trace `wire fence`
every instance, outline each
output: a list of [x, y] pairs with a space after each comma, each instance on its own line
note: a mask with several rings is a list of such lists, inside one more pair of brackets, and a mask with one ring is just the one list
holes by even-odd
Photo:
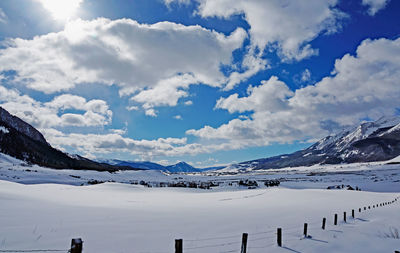
[[[215, 252], [224, 253], [237, 252], [241, 249], [240, 253], [247, 252], [246, 249], [265, 249], [275, 245], [282, 246], [282, 229], [278, 228], [277, 230], [268, 230], [242, 234], [242, 241], [236, 239], [240, 238], [240, 234], [227, 234], [223, 236], [185, 239], [185, 247], [183, 247], [183, 240], [181, 239], [175, 240], [175, 253], [191, 252], [195, 251], [208, 252]], [[317, 228], [325, 230], [326, 217], [321, 223], [317, 221], [304, 224], [303, 232], [298, 226], [287, 227], [283, 228], [285, 235], [285, 242], [289, 242], [308, 238], [307, 232], [309, 228], [315, 229], [317, 226], [323, 224]], [[0, 253], [5, 252], [54, 252], [77, 253], [82, 253], [83, 241], [80, 239], [72, 239], [71, 248], [69, 249], [13, 249], [0, 249]], [[349, 214], [349, 222], [356, 221], [355, 214], [357, 210], [359, 213], [368, 211], [380, 207], [384, 207], [397, 201], [400, 197], [397, 197], [393, 200], [376, 204], [368, 205], [356, 209], [352, 209], [351, 216]], [[338, 214], [335, 214], [335, 223], [332, 225], [336, 226], [340, 224], [347, 223], [346, 216], [343, 216], [343, 223], [337, 223]], [[146, 251], [149, 252], [161, 252], [159, 251]], [[250, 245], [246, 246], [249, 241]], [[273, 241], [275, 237], [277, 240]]]
[[[227, 234], [223, 236], [202, 238], [185, 239], [185, 247], [182, 247], [182, 251], [175, 251], [176, 253], [189, 252], [217, 252], [221, 253], [236, 252], [248, 252], [243, 250], [243, 246], [250, 251], [253, 249], [256, 251], [266, 249], [275, 245], [281, 246], [278, 241], [279, 236], [277, 230], [270, 230], [262, 231], [246, 234], [246, 241], [237, 240], [240, 238], [240, 234]], [[317, 221], [305, 223], [303, 229], [299, 226], [283, 227], [284, 234], [285, 238], [283, 242], [287, 243], [310, 238], [307, 234], [308, 230], [322, 229], [325, 230], [326, 217], [321, 221], [323, 222]], [[364, 210], [362, 206], [361, 208], [353, 209], [349, 213], [343, 212], [343, 216], [339, 217], [344, 221], [331, 225], [336, 226], [342, 224], [356, 224], [355, 214], [358, 213], [368, 211], [380, 207], [384, 207], [397, 201], [400, 198], [398, 197], [393, 200], [376, 204], [366, 205]], [[221, 240], [224, 240], [224, 242], [217, 243]], [[202, 249], [207, 249], [207, 251], [202, 251]], [[338, 219], [338, 214], [335, 214]], [[236, 248], [230, 248], [234, 246]]]

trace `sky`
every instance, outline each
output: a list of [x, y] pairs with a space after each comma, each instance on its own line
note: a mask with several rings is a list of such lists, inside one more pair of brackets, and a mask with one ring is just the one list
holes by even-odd
[[343, 128], [385, 116], [399, 115], [400, 81], [400, 0], [394, 0], [120, 0], [1, 0], [0, 5], [0, 106], [31, 124], [42, 132], [52, 146], [69, 153], [82, 155], [92, 159], [116, 159], [136, 161], [151, 161], [166, 165], [184, 161], [196, 167], [218, 166], [293, 152], [308, 147], [314, 142]]

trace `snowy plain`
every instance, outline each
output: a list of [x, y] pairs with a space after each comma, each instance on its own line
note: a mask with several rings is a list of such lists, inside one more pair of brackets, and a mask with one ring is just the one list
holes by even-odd
[[[400, 201], [380, 207], [380, 203], [389, 202], [400, 196], [400, 166], [382, 163], [327, 166], [321, 166], [241, 173], [208, 172], [201, 174], [167, 174], [155, 171], [129, 171], [116, 173], [85, 171], [55, 170], [28, 165], [11, 157], [0, 155], [0, 250], [55, 249], [67, 251], [71, 239], [81, 237], [84, 241], [84, 252], [108, 253], [137, 252], [174, 252], [174, 239], [183, 239], [184, 252], [240, 252], [242, 233], [249, 233], [248, 252], [393, 252], [400, 249], [400, 239], [395, 236], [400, 227]], [[220, 181], [220, 186], [209, 190], [196, 189], [147, 187], [130, 184], [138, 179], [149, 182], [202, 181]], [[258, 189], [248, 189], [231, 183], [241, 179], [250, 179], [260, 181], [268, 179], [281, 179], [281, 186], [267, 188], [260, 183]], [[363, 191], [353, 191], [341, 189], [327, 190], [326, 186], [341, 185], [359, 186]], [[283, 247], [276, 246], [276, 230], [282, 227]], [[310, 238], [306, 238], [302, 235], [304, 222], [308, 222]], [[115, 181], [94, 185], [87, 185], [88, 180]], [[339, 217], [339, 225], [333, 226], [333, 217], [336, 212]], [[320, 229], [323, 216], [327, 218], [326, 230]], [[343, 212], [347, 212], [347, 223], [343, 222]], [[355, 219], [351, 218], [351, 209], [355, 209]], [[361, 214], [357, 208], [362, 208]]]

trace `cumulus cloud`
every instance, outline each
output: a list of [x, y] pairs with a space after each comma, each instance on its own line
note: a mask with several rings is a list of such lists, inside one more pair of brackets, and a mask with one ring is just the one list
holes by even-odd
[[[26, 95], [22, 95], [16, 90], [10, 90], [0, 85], [0, 105], [13, 114], [28, 122], [39, 129], [51, 127], [78, 126], [82, 127], [93, 126], [101, 126], [110, 124], [112, 119], [112, 112], [105, 101], [96, 99], [87, 101], [85, 98], [74, 95], [66, 94], [58, 96], [49, 102], [39, 102]], [[71, 109], [80, 111], [80, 113], [63, 113], [63, 110]]]
[[187, 90], [190, 84], [195, 84], [199, 81], [191, 74], [184, 74], [182, 75], [178, 75], [168, 79], [160, 81], [155, 87], [148, 89], [142, 90], [130, 99], [136, 102], [141, 103], [143, 108], [148, 111], [155, 107], [162, 106], [176, 106], [180, 98], [188, 96]]
[[341, 20], [347, 16], [344, 13], [335, 8], [338, 0], [307, 0], [291, 1], [273, 0], [269, 1], [249, 0], [193, 0], [199, 3], [197, 14], [203, 17], [219, 17], [227, 19], [234, 15], [243, 15], [245, 19], [251, 27], [250, 29], [251, 41], [253, 47], [258, 47], [262, 52], [267, 46], [272, 49], [276, 49], [283, 60], [300, 60], [318, 54], [318, 50], [313, 48], [308, 43], [321, 34], [326, 33], [334, 33], [341, 29]]
[[8, 39], [6, 48], [0, 50], [0, 71], [16, 70], [15, 81], [24, 83], [30, 88], [47, 93], [51, 93], [68, 90], [81, 83], [100, 83], [108, 85], [118, 85], [121, 95], [133, 95], [133, 101], [142, 104], [149, 114], [154, 106], [175, 106], [179, 98], [187, 96], [186, 90], [190, 84], [203, 84], [221, 88], [227, 79], [220, 70], [221, 65], [230, 65], [232, 58], [232, 51], [240, 47], [247, 34], [242, 28], [237, 28], [229, 36], [197, 26], [189, 26], [168, 22], [162, 22], [150, 25], [142, 24], [130, 19], [111, 20], [103, 18], [90, 21], [76, 20], [67, 23], [63, 31], [35, 37], [31, 40], [17, 39]]
[[[209, 153], [220, 148], [217, 146], [206, 147], [198, 143], [187, 144], [187, 138], [160, 138], [152, 140], [140, 140], [124, 137], [127, 131], [126, 126], [122, 129], [110, 129], [108, 134], [101, 134], [65, 133], [58, 129], [59, 127], [72, 126], [82, 127], [107, 125], [111, 122], [112, 112], [108, 109], [108, 105], [103, 100], [88, 100], [79, 96], [68, 94], [61, 95], [54, 98], [48, 102], [39, 102], [26, 95], [22, 95], [15, 89], [10, 90], [0, 85], [0, 105], [13, 114], [24, 120], [40, 130], [50, 144], [62, 150], [73, 149], [77, 152], [93, 158], [98, 154], [107, 154], [117, 152], [125, 152], [133, 155], [137, 155], [146, 160], [151, 160], [157, 157], [166, 156], [170, 156], [193, 155], [203, 153]], [[74, 113], [65, 111], [74, 111]]]
[[255, 56], [252, 52], [248, 52], [243, 61], [241, 64], [243, 69], [245, 70], [241, 72], [235, 71], [230, 74], [229, 77], [228, 81], [224, 88], [224, 90], [229, 90], [233, 89], [236, 85], [246, 80], [260, 71], [265, 69], [269, 66], [267, 66], [267, 61], [263, 59], [259, 56]]
[[267, 81], [263, 81], [259, 87], [250, 87], [247, 97], [239, 97], [237, 93], [225, 98], [221, 98], [217, 101], [216, 108], [225, 109], [232, 113], [237, 112], [251, 112], [251, 117], [234, 119], [216, 128], [206, 126], [198, 130], [191, 129], [186, 133], [206, 139], [220, 140], [241, 147], [258, 145], [267, 145], [274, 142], [283, 143], [288, 143], [299, 140], [315, 140], [329, 134], [332, 128], [354, 124], [365, 118], [376, 119], [385, 114], [395, 114], [400, 94], [400, 87], [397, 82], [400, 78], [400, 39], [394, 40], [383, 39], [373, 40], [368, 39], [362, 42], [355, 55], [346, 55], [336, 61], [334, 70], [331, 76], [324, 78], [313, 86], [309, 86], [291, 92], [287, 86], [276, 77], [272, 77]]
[[248, 86], [247, 95], [249, 96], [239, 98], [237, 93], [233, 94], [226, 98], [220, 98], [217, 102], [215, 108], [218, 109], [227, 109], [230, 113], [239, 112], [241, 113], [247, 111], [263, 111], [267, 110], [272, 112], [275, 111], [281, 111], [287, 107], [287, 98], [293, 96], [293, 92], [289, 90], [285, 83], [278, 80], [277, 77], [272, 77], [267, 81], [261, 81], [261, 85], [257, 87]]
[[78, 152], [88, 155], [105, 154], [117, 152], [123, 152], [139, 156], [144, 160], [152, 160], [155, 158], [162, 156], [170, 156], [185, 155], [205, 152], [204, 148], [199, 144], [187, 144], [187, 138], [160, 138], [152, 140], [138, 140], [126, 137], [124, 137], [117, 133], [103, 134], [80, 134], [76, 133], [66, 134], [54, 129], [43, 129], [43, 133], [46, 139], [53, 145], [62, 149], [65, 147], [75, 148]]
[[377, 12], [386, 7], [386, 5], [391, 1], [389, 0], [362, 0], [362, 3], [363, 5], [368, 7], [368, 14], [372, 16], [374, 16]]

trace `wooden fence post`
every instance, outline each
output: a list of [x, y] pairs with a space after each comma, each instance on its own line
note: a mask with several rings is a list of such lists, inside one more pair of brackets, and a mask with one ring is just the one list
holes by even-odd
[[308, 224], [306, 223], [304, 223], [304, 228], [303, 233], [306, 238], [307, 236], [307, 230]]
[[334, 216], [334, 225], [337, 225], [337, 219], [338, 215], [336, 213]]
[[183, 253], [183, 239], [176, 239], [175, 242], [175, 253]]
[[353, 208], [352, 210], [352, 217], [354, 220], [355, 217], [355, 213]]
[[344, 212], [343, 216], [344, 222], [348, 221], [346, 219], [346, 212]]
[[359, 208], [359, 212], [361, 212], [361, 208]]
[[76, 239], [72, 239], [71, 244], [71, 246], [70, 253], [82, 253], [83, 246], [83, 242], [81, 238], [74, 238]]
[[323, 218], [322, 225], [322, 229], [325, 230], [326, 220], [326, 218]]
[[282, 230], [281, 228], [277, 228], [277, 243], [279, 247], [282, 247]]
[[247, 251], [247, 243], [248, 235], [247, 233], [243, 233], [242, 238], [241, 253], [246, 253]]
[[364, 207], [364, 212], [366, 209], [366, 207]]

